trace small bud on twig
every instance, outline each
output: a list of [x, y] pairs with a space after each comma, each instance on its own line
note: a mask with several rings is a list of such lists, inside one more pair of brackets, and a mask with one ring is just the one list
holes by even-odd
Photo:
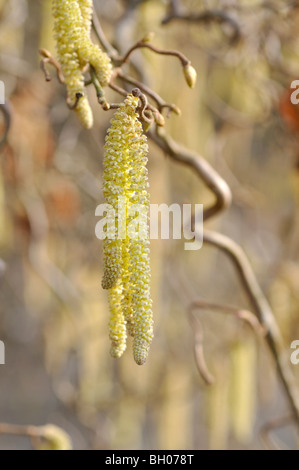
[[187, 65], [183, 67], [186, 82], [190, 88], [194, 88], [197, 78], [197, 73], [193, 66], [190, 64]]

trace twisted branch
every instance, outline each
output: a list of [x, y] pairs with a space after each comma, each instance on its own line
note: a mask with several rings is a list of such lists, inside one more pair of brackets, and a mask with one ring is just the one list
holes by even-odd
[[[259, 321], [266, 329], [266, 339], [276, 365], [278, 375], [284, 389], [296, 423], [299, 428], [299, 411], [298, 390], [289, 363], [288, 358], [284, 354], [282, 341], [279, 329], [276, 323], [272, 310], [259, 285], [249, 262], [245, 254], [239, 245], [228, 237], [212, 231], [204, 230], [204, 243], [215, 246], [226, 254], [234, 265], [248, 298]], [[150, 136], [155, 143], [174, 160], [190, 167], [216, 196], [216, 202], [210, 207], [204, 210], [204, 221], [223, 211], [229, 207], [232, 198], [230, 190], [228, 186], [218, 173], [201, 156], [196, 153], [186, 149], [178, 144], [170, 137], [166, 134], [164, 130], [159, 129], [158, 133], [150, 132]]]
[[230, 38], [230, 43], [237, 43], [241, 37], [241, 33], [240, 26], [236, 20], [225, 12], [221, 10], [214, 9], [205, 11], [201, 13], [184, 13], [181, 5], [177, 2], [171, 2], [170, 10], [167, 15], [163, 18], [161, 23], [164, 25], [169, 23], [174, 20], [185, 21], [191, 23], [202, 24], [200, 23], [209, 24], [213, 22], [221, 24], [225, 24], [229, 25], [232, 29], [232, 34]]

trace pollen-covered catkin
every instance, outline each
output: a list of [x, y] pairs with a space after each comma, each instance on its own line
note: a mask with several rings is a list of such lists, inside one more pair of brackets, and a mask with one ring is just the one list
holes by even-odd
[[[103, 287], [110, 288], [122, 284], [122, 298], [121, 302], [122, 310], [129, 334], [134, 336], [133, 348], [134, 358], [137, 364], [144, 364], [147, 358], [149, 347], [153, 337], [152, 301], [150, 295], [150, 267], [148, 217], [149, 208], [148, 179], [146, 164], [148, 149], [146, 137], [143, 133], [136, 109], [138, 105], [138, 98], [129, 94], [111, 121], [111, 125], [106, 138], [104, 161], [104, 195], [106, 203], [110, 204], [117, 215], [115, 226], [119, 228], [121, 219], [118, 207], [120, 201], [125, 202], [126, 206], [126, 235], [122, 238], [106, 238], [104, 242], [104, 250], [105, 266], [104, 270]], [[127, 215], [136, 208], [138, 215], [138, 232], [134, 231], [135, 224], [130, 227], [132, 216]]]
[[84, 75], [85, 70], [88, 65], [93, 67], [100, 83], [103, 87], [107, 85], [110, 79], [112, 71], [111, 61], [107, 54], [100, 49], [100, 47], [92, 43], [90, 36], [92, 12], [92, 0], [52, 0], [52, 8], [54, 19], [54, 27], [58, 58], [60, 64], [67, 88], [69, 105], [74, 106], [75, 111], [84, 127], [88, 129], [92, 127], [93, 123], [93, 115], [87, 97], [85, 96]]
[[123, 292], [122, 305], [124, 316], [126, 320], [127, 331], [130, 336], [134, 336], [135, 332], [135, 328], [134, 313], [132, 306], [132, 291], [130, 271], [130, 250], [129, 252], [130, 241], [128, 237], [123, 241], [122, 248], [122, 278]]
[[133, 348], [134, 358], [137, 364], [141, 365], [145, 363], [153, 336], [152, 300], [150, 294], [150, 247], [148, 221], [149, 205], [148, 182], [148, 173], [146, 169], [148, 148], [146, 136], [142, 134], [142, 127], [140, 122], [136, 119], [136, 123], [135, 132], [138, 137], [132, 144], [131, 149], [130, 182], [131, 204], [136, 207], [140, 208], [138, 230], [138, 238], [135, 239], [131, 237], [129, 249], [130, 257], [130, 274], [132, 294], [132, 309], [134, 313], [134, 337]]
[[82, 25], [88, 35], [90, 35], [91, 29], [91, 24], [93, 8], [93, 0], [77, 0], [79, 1], [79, 5], [82, 17]]
[[122, 309], [122, 287], [119, 281], [116, 286], [110, 289], [108, 294], [108, 298], [110, 310], [109, 335], [111, 342], [111, 348], [110, 352], [112, 357], [118, 358], [121, 357], [126, 348], [126, 338], [127, 340], [126, 324]]
[[54, 26], [56, 43], [58, 58], [63, 74], [67, 88], [68, 96], [68, 100], [71, 105], [75, 105], [78, 93], [81, 97], [75, 107], [75, 111], [83, 126], [88, 129], [92, 127], [93, 123], [93, 118], [91, 109], [87, 99], [84, 95], [85, 94], [84, 85], [84, 77], [80, 67], [80, 64], [77, 52], [77, 44], [80, 37], [82, 26], [82, 19], [80, 10], [77, 1], [63, 0], [52, 0], [52, 8], [54, 19]]

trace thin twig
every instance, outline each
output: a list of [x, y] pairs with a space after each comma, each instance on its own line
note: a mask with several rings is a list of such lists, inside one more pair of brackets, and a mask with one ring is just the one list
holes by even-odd
[[98, 40], [103, 48], [107, 53], [111, 59], [114, 59], [118, 57], [118, 53], [117, 51], [111, 44], [107, 39], [105, 35], [98, 17], [95, 12], [95, 9], [93, 9], [94, 12], [92, 20], [92, 26]]
[[243, 321], [247, 323], [257, 335], [261, 336], [265, 336], [266, 332], [264, 327], [258, 320], [256, 316], [251, 312], [247, 310], [241, 309], [235, 306], [221, 304], [210, 302], [201, 299], [193, 301], [189, 307], [189, 311], [192, 312], [197, 309], [201, 309], [208, 310], [220, 313], [230, 314]]
[[202, 300], [196, 300], [188, 307], [188, 313], [192, 329], [194, 333], [194, 348], [196, 365], [201, 376], [208, 385], [214, 385], [215, 379], [209, 371], [205, 358], [203, 343], [204, 341], [204, 335], [202, 326], [195, 314], [193, 313], [195, 309], [208, 310], [215, 312], [234, 315], [237, 319], [242, 320], [249, 324], [255, 333], [260, 336], [265, 336], [265, 331], [254, 314], [248, 311], [240, 309], [236, 307], [213, 303]]
[[272, 310], [259, 285], [249, 262], [245, 254], [238, 244], [229, 238], [221, 234], [212, 231], [204, 230], [204, 243], [213, 245], [225, 253], [230, 259], [234, 265], [244, 288], [258, 318], [261, 323], [267, 330], [266, 339], [276, 365], [278, 375], [285, 391], [297, 425], [299, 426], [299, 404], [298, 389], [292, 372], [289, 363], [289, 359], [284, 353], [283, 344], [280, 332], [275, 320]]
[[56, 69], [57, 77], [60, 83], [64, 85], [65, 81], [61, 67], [57, 60], [55, 60], [52, 56], [50, 52], [45, 49], [40, 49], [39, 51], [43, 58], [41, 61], [40, 65], [43, 72], [45, 76], [46, 81], [51, 81], [51, 76], [47, 69], [46, 70], [46, 65], [49, 64], [53, 66]]
[[160, 112], [165, 108], [170, 109], [168, 110], [172, 111], [178, 115], [182, 114], [181, 113], [180, 109], [174, 104], [170, 104], [165, 102], [162, 97], [161, 97], [149, 87], [148, 86], [133, 78], [123, 73], [122, 69], [120, 67], [117, 71], [116, 76], [124, 81], [137, 87], [144, 93], [154, 100], [155, 101]]
[[158, 146], [174, 160], [190, 167], [203, 181], [216, 197], [215, 203], [210, 207], [204, 209], [203, 218], [206, 220], [225, 210], [230, 206], [232, 198], [231, 192], [229, 186], [205, 159], [198, 154], [180, 145], [169, 136], [164, 130], [159, 128], [155, 133], [152, 129], [150, 132], [150, 137]]
[[[245, 254], [238, 244], [229, 238], [221, 234], [205, 230], [204, 233], [204, 243], [213, 245], [225, 253], [233, 263], [236, 268], [244, 288], [260, 323], [266, 328], [267, 332], [266, 339], [273, 357], [276, 364], [278, 375], [286, 393], [290, 407], [292, 411], [297, 425], [299, 426], [299, 414], [298, 391], [288, 360], [283, 351], [283, 345], [279, 329], [276, 323], [272, 310], [257, 281], [250, 264]], [[231, 204], [231, 193], [229, 187], [216, 171], [198, 154], [182, 147], [166, 134], [164, 130], [159, 129], [158, 134], [151, 131], [150, 136], [155, 143], [164, 151], [175, 160], [192, 168], [196, 173], [200, 177], [216, 196], [216, 203], [211, 207], [204, 210], [204, 221], [226, 209]]]
[[0, 423], [0, 434], [14, 435], [23, 436], [27, 436], [31, 438], [36, 438], [41, 436], [41, 433], [38, 427], [32, 426], [21, 425], [17, 425], [5, 423]]
[[91, 82], [94, 86], [99, 104], [101, 105], [104, 111], [106, 111], [110, 109], [110, 105], [107, 101], [103, 90], [98, 79], [95, 71], [93, 67], [91, 66], [90, 68]]
[[169, 23], [174, 20], [186, 21], [186, 22], [199, 24], [203, 23], [208, 24], [214, 22], [222, 24], [228, 24], [232, 28], [233, 32], [230, 38], [231, 43], [237, 43], [241, 37], [241, 33], [240, 26], [237, 21], [225, 12], [221, 10], [209, 10], [204, 12], [196, 14], [197, 13], [186, 14], [176, 11], [171, 11], [167, 16], [163, 18], [162, 23], [164, 25]]
[[142, 40], [133, 45], [129, 50], [124, 56], [125, 57], [120, 57], [118, 60], [118, 65], [120, 66], [128, 61], [128, 60], [133, 52], [138, 49], [145, 48], [149, 49], [156, 53], [160, 55], [172, 56], [177, 57], [180, 61], [183, 67], [185, 67], [191, 64], [191, 62], [185, 55], [178, 51], [174, 50], [166, 50], [158, 48], [149, 43]]
[[202, 378], [207, 385], [213, 385], [215, 382], [215, 378], [210, 372], [206, 362], [205, 357], [203, 343], [204, 340], [203, 329], [200, 322], [198, 318], [189, 312], [189, 318], [194, 338], [194, 353], [195, 363], [197, 367], [199, 373]]

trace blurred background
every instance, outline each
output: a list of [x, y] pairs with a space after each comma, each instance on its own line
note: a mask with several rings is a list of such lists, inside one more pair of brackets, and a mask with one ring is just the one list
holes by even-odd
[[[52, 423], [64, 429], [71, 437], [75, 449], [263, 449], [259, 431], [264, 424], [288, 412], [287, 403], [277, 380], [273, 361], [263, 340], [255, 337], [248, 327], [232, 317], [206, 311], [198, 313], [205, 335], [204, 346], [208, 365], [217, 382], [208, 388], [199, 375], [194, 359], [194, 338], [187, 311], [189, 304], [198, 299], [250, 308], [235, 271], [228, 260], [214, 248], [206, 247], [197, 252], [184, 251], [184, 240], [155, 240], [151, 242], [152, 284], [155, 325], [155, 336], [147, 364], [141, 368], [134, 363], [130, 344], [122, 359], [114, 360], [109, 354], [107, 294], [101, 288], [102, 266], [102, 246], [95, 236], [95, 207], [102, 202], [102, 169], [104, 139], [112, 114], [101, 110], [93, 89], [89, 94], [96, 120], [92, 131], [83, 130], [75, 115], [65, 105], [65, 88], [54, 79], [47, 84], [40, 68], [39, 48], [47, 48], [55, 57], [50, 0], [0, 0], [0, 78], [5, 84], [12, 121], [7, 143], [1, 147], [0, 188], [0, 338], [6, 345], [6, 366], [0, 366], [0, 422], [37, 426]], [[175, 58], [156, 55], [150, 51], [136, 51], [133, 56], [143, 80], [167, 101], [180, 107], [183, 115], [167, 118], [166, 130], [179, 142], [203, 155], [227, 182], [233, 193], [233, 206], [224, 214], [207, 223], [208, 227], [228, 235], [242, 246], [273, 309], [288, 351], [293, 340], [299, 339], [299, 108], [290, 103], [290, 83], [299, 77], [299, 2], [250, 0], [184, 0], [175, 3], [184, 14], [195, 17], [206, 11], [219, 12], [202, 21], [175, 19], [161, 23], [169, 13], [170, 2], [159, 0], [94, 0], [96, 10], [109, 41], [122, 53], [150, 31], [156, 33], [153, 43], [159, 47], [177, 49], [189, 57], [198, 73], [198, 83], [193, 91], [186, 86], [180, 64]], [[150, 143], [149, 168], [151, 203], [210, 204], [214, 197], [190, 170], [172, 161], [155, 144]], [[29, 438], [1, 434], [0, 449], [31, 449]], [[297, 449], [295, 429], [289, 426], [274, 433], [279, 447]], [[113, 103], [122, 100], [114, 91], [108, 89], [106, 98]], [[299, 365], [292, 368], [299, 385]]]

